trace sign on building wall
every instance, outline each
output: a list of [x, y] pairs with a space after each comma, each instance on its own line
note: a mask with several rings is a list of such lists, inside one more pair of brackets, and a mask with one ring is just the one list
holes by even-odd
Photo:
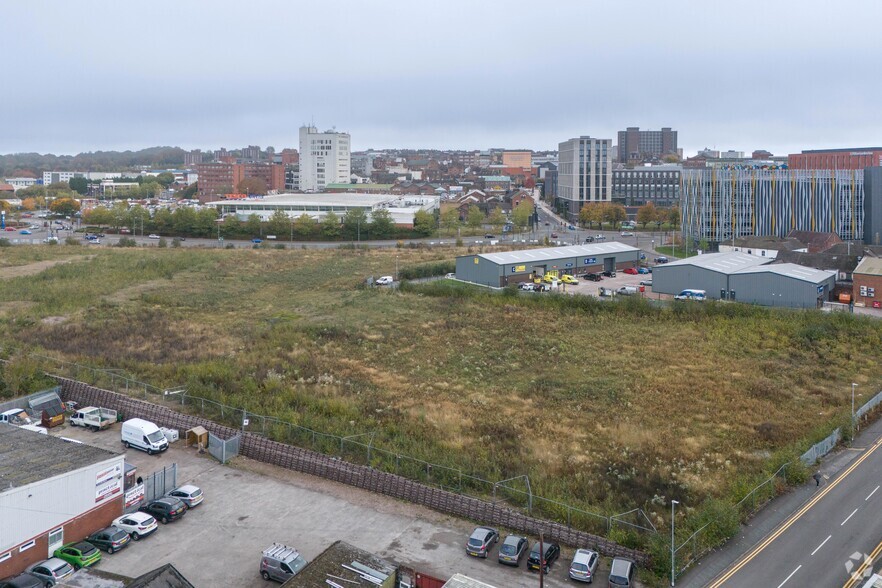
[[596, 264], [596, 258], [592, 257], [590, 258], [585, 258], [584, 263], [585, 265], [589, 265]]
[[526, 270], [526, 266], [524, 265], [519, 265], [517, 266], [512, 266], [511, 270], [513, 274], [514, 273], [525, 272]]
[[96, 477], [96, 496], [95, 501], [96, 503], [112, 497], [122, 491], [123, 480], [122, 479], [122, 467], [119, 463], [97, 472]]
[[479, 264], [479, 259], [480, 258], [476, 257], [474, 259], [474, 264]]
[[125, 504], [124, 508], [127, 508], [142, 501], [145, 495], [144, 484], [140, 484], [129, 489], [125, 494]]

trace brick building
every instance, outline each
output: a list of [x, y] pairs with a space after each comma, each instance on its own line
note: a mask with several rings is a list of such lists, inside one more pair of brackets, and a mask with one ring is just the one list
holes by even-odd
[[882, 308], [882, 258], [865, 256], [853, 271], [853, 298], [855, 305], [873, 308]]
[[516, 168], [527, 171], [532, 170], [532, 151], [504, 151], [502, 154], [502, 164], [504, 168]]
[[618, 143], [617, 160], [621, 163], [637, 163], [657, 160], [666, 155], [678, 155], [678, 141], [677, 132], [669, 128], [663, 128], [659, 131], [642, 131], [637, 127], [629, 127], [624, 131], [618, 131]]
[[254, 162], [240, 164], [234, 163], [214, 162], [200, 164], [196, 166], [198, 177], [198, 198], [203, 202], [219, 198], [235, 190], [240, 181], [247, 178], [258, 178], [264, 181], [268, 191], [285, 191], [285, 166], [281, 164], [271, 164]]
[[882, 147], [868, 147], [864, 148], [830, 149], [826, 150], [805, 150], [798, 154], [789, 154], [788, 159], [788, 168], [806, 170], [810, 169], [827, 170], [861, 170], [882, 165]]
[[123, 493], [124, 455], [87, 445], [70, 443], [58, 438], [0, 423], [0, 463], [9, 465], [0, 469], [0, 511], [3, 521], [0, 525], [0, 578], [22, 572], [27, 566], [45, 559], [49, 553], [67, 543], [80, 540], [111, 523], [113, 519], [123, 514]]

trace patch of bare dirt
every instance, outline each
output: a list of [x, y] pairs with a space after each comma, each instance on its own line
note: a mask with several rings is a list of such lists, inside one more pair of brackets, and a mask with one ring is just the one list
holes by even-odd
[[38, 274], [57, 265], [92, 259], [95, 256], [78, 256], [70, 258], [57, 260], [47, 260], [24, 265], [7, 267], [0, 268], [0, 279], [8, 279]]

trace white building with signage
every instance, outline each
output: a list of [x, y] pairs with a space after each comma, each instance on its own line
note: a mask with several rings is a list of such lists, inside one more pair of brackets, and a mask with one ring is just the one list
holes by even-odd
[[319, 132], [315, 126], [302, 126], [299, 131], [299, 182], [300, 190], [304, 192], [322, 192], [327, 184], [349, 183], [351, 172], [351, 143], [349, 134], [333, 131]]
[[0, 423], [0, 538], [0, 577], [14, 575], [32, 564], [47, 558], [61, 545], [82, 539], [107, 525], [123, 513], [124, 455], [84, 444], [68, 442], [55, 437]]

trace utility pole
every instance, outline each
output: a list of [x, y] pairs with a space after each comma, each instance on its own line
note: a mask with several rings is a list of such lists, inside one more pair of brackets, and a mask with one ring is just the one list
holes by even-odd
[[544, 588], [544, 570], [545, 566], [544, 551], [544, 532], [540, 532], [539, 537], [539, 542], [540, 552], [539, 557], [540, 561], [539, 578], [539, 587]]

